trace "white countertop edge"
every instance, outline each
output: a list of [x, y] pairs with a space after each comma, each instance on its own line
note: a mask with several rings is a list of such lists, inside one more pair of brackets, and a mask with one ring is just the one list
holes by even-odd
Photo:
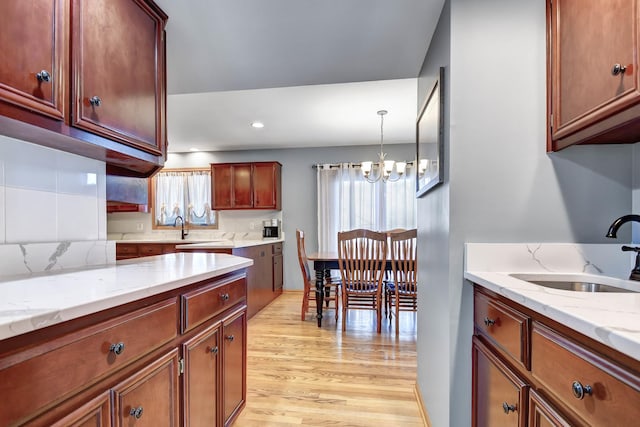
[[509, 276], [510, 272], [465, 271], [464, 278], [545, 316], [618, 351], [640, 361], [640, 293], [628, 293], [616, 294], [577, 292], [551, 289], [529, 283]]
[[[253, 260], [247, 258], [224, 254], [196, 254], [183, 253], [156, 256], [120, 261], [116, 264], [98, 268], [41, 276], [24, 278], [11, 281], [0, 282], [0, 340], [19, 335], [145, 298], [201, 281], [212, 279], [253, 265]], [[168, 260], [177, 255], [190, 259], [195, 256], [206, 257], [213, 261], [208, 264], [216, 264], [219, 257], [222, 265], [205, 271], [198, 270], [185, 272], [181, 277], [158, 281], [141, 279], [145, 276], [144, 269], [155, 266], [163, 267], [163, 260]], [[64, 303], [50, 304], [47, 292], [38, 295], [41, 288], [51, 288], [60, 286], [60, 293], [75, 289], [79, 290], [73, 296], [64, 299]], [[132, 280], [135, 284], [114, 285], [113, 281], [118, 280], [125, 282]], [[32, 296], [21, 299], [6, 296], [24, 294]], [[78, 281], [83, 288], [78, 288]]]

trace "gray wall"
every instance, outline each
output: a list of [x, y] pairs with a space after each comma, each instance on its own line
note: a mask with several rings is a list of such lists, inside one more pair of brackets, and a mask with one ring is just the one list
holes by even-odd
[[[446, 65], [447, 122], [445, 131], [448, 157], [446, 183], [418, 201], [418, 217], [421, 279], [427, 291], [420, 294], [418, 324], [418, 380], [433, 426], [468, 426], [471, 420], [471, 345], [473, 305], [471, 288], [463, 279], [464, 242], [605, 242], [604, 234], [613, 219], [632, 210], [633, 145], [570, 147], [560, 153], [545, 153], [546, 99], [546, 37], [544, 0], [447, 0], [439, 28], [425, 60], [420, 81], [428, 82], [438, 66]], [[419, 103], [424, 99], [424, 85], [420, 83]], [[626, 230], [620, 241], [630, 240], [630, 232]]]
[[[306, 231], [305, 242], [307, 253], [317, 251], [317, 218], [316, 205], [317, 201], [316, 170], [311, 167], [317, 163], [357, 162], [365, 160], [375, 161], [380, 146], [346, 146], [344, 147], [312, 148], [294, 148], [290, 149], [185, 153], [169, 153], [166, 167], [207, 167], [210, 163], [223, 162], [271, 161], [279, 161], [282, 165], [282, 207], [283, 229], [286, 239], [284, 246], [284, 288], [302, 290], [303, 286], [297, 259], [295, 233], [296, 227]], [[390, 159], [409, 161], [415, 159], [415, 146], [411, 144], [385, 144], [384, 149]]]

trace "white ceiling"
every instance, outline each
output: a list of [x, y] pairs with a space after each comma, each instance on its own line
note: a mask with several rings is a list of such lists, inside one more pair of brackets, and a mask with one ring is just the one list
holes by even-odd
[[[184, 152], [193, 147], [206, 151], [241, 149], [377, 144], [380, 140], [380, 120], [376, 113], [380, 109], [388, 110], [384, 125], [384, 144], [412, 142], [415, 137], [417, 77], [442, 7], [444, 0], [188, 0], [155, 0], [169, 16], [167, 27], [168, 117], [169, 152]], [[264, 122], [264, 129], [253, 129], [249, 123], [256, 120]]]

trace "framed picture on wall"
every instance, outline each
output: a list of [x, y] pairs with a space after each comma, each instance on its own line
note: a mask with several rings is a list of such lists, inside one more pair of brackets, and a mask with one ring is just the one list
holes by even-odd
[[444, 67], [440, 67], [438, 77], [430, 88], [425, 101], [418, 114], [416, 126], [416, 155], [418, 170], [416, 181], [416, 196], [421, 197], [436, 186], [444, 181], [444, 167], [443, 163], [444, 153], [444, 91], [442, 87], [444, 79]]

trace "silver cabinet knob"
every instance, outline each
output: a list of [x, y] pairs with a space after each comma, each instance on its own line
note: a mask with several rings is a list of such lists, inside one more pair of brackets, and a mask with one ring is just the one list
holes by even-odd
[[226, 336], [226, 339], [231, 342], [234, 340], [234, 335], [230, 335]]
[[131, 408], [130, 413], [130, 415], [134, 416], [136, 419], [140, 419], [143, 414], [143, 407], [141, 406], [136, 408]]
[[484, 323], [487, 326], [491, 326], [495, 324], [496, 323], [495, 319], [491, 319], [485, 316]]
[[114, 353], [117, 356], [123, 353], [125, 346], [126, 345], [122, 342], [117, 342], [119, 343], [113, 344], [110, 347], [110, 351]]
[[572, 390], [574, 397], [580, 400], [584, 398], [585, 394], [587, 395], [591, 395], [592, 393], [592, 387], [589, 385], [584, 385], [584, 386], [578, 381], [574, 381], [572, 384]]
[[44, 70], [42, 70], [36, 74], [36, 76], [39, 82], [50, 82], [51, 78], [51, 76], [49, 72], [43, 69]]
[[219, 350], [217, 346], [214, 346], [209, 348], [209, 352], [215, 355], [217, 354]]
[[613, 76], [616, 76], [620, 74], [624, 74], [627, 68], [626, 66], [619, 64], [615, 64], [612, 68], [611, 72]]
[[89, 103], [94, 107], [98, 107], [100, 106], [102, 101], [101, 100], [98, 96], [94, 96], [89, 99]]
[[502, 405], [504, 413], [507, 414], [508, 414], [511, 412], [515, 412], [516, 410], [516, 406], [514, 405], [510, 405], [506, 402], [505, 401]]

